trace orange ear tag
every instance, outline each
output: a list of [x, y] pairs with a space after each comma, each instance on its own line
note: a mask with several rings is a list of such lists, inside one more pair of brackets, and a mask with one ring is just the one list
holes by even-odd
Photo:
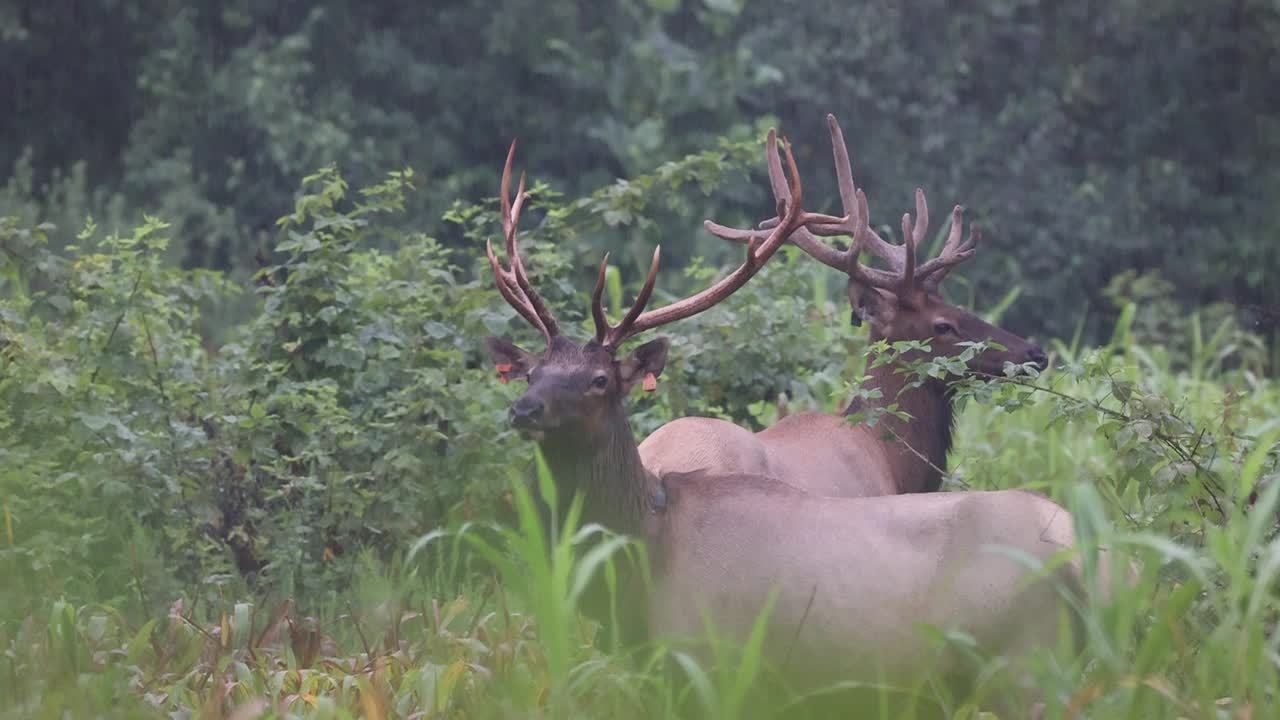
[[654, 392], [657, 388], [657, 380], [654, 373], [650, 372], [644, 378], [642, 384], [642, 389], [646, 392]]
[[507, 384], [509, 380], [506, 373], [510, 373], [513, 369], [512, 364], [506, 363], [500, 363], [495, 366], [499, 374], [499, 379], [502, 384]]

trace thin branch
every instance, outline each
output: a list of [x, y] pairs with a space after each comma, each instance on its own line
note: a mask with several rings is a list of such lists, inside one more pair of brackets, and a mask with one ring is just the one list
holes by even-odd
[[127, 314], [139, 289], [144, 274], [141, 268], [137, 274], [130, 293], [126, 301], [125, 306], [116, 320], [103, 347], [103, 350], [96, 366], [90, 378], [89, 388], [85, 388], [87, 393], [91, 390], [91, 386], [95, 383], [102, 366], [103, 360], [119, 328]]
[[[1194, 451], [1188, 451], [1177, 438], [1170, 435], [1153, 426], [1151, 436], [1174, 453], [1178, 459], [1191, 464], [1199, 474], [1208, 480], [1212, 485], [1202, 483], [1206, 493], [1220, 513], [1225, 517], [1225, 511], [1215, 491], [1226, 492], [1218, 474], [1206, 466], [1195, 457]], [[1078, 398], [1054, 389], [1015, 378], [975, 372], [977, 376], [1012, 384], [1047, 393], [1060, 398], [1085, 405], [1109, 417], [1126, 422], [1133, 422], [1138, 419], [1122, 412], [1105, 407], [1096, 401]], [[1196, 449], [1200, 444], [1198, 440]]]
[[901, 443], [906, 448], [932, 469], [944, 476], [948, 474], [946, 470], [933, 463], [924, 455], [886, 424], [883, 424], [882, 429], [888, 432], [896, 441]]
[[798, 643], [800, 633], [809, 615], [816, 596], [817, 586], [816, 583], [812, 589], [802, 617], [797, 625], [790, 645], [785, 656], [780, 670], [785, 673], [787, 669], [795, 647]]
[[362, 627], [355, 613], [351, 602], [348, 600], [347, 604], [350, 617], [365, 650], [367, 661], [364, 667], [366, 670], [373, 666], [375, 659]]
[[[167, 392], [158, 358], [158, 354], [145, 312], [141, 316], [141, 321], [152, 362], [154, 370], [153, 380], [160, 395], [164, 409], [164, 417], [169, 448], [171, 471], [177, 476], [180, 465], [177, 443], [173, 428], [173, 412], [172, 403]], [[180, 482], [182, 506], [189, 519], [194, 519], [195, 515], [190, 506], [186, 484]]]
[[474, 633], [480, 622], [482, 617], [484, 608], [493, 595], [496, 589], [497, 582], [495, 577], [487, 586], [476, 607], [476, 612], [463, 637], [471, 637]]

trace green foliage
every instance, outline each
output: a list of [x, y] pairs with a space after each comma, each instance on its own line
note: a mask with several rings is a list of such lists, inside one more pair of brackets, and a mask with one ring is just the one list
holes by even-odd
[[[167, 242], [165, 223], [150, 218], [129, 235], [111, 233], [99, 239], [92, 221], [79, 235], [84, 246], [61, 258], [47, 249], [47, 226], [22, 230], [8, 220], [0, 224], [5, 294], [0, 309], [3, 352], [0, 393], [3, 398], [3, 487], [14, 535], [23, 539], [6, 550], [16, 584], [5, 585], [6, 601], [23, 588], [76, 589], [98, 597], [119, 597], [131, 577], [142, 593], [142, 579], [131, 573], [104, 575], [95, 570], [128, 558], [140, 569], [150, 549], [133, 542], [134, 521], [168, 533], [195, 519], [188, 495], [196, 479], [192, 472], [206, 450], [204, 434], [191, 410], [207, 395], [207, 361], [198, 330], [201, 304], [222, 298], [230, 289], [220, 276], [204, 271], [185, 272], [170, 268], [162, 259]], [[185, 546], [190, 536], [170, 538]]]
[[[458, 512], [489, 511], [507, 488], [513, 464], [493, 443], [511, 443], [502, 400], [509, 394], [478, 363], [478, 338], [511, 330], [511, 315], [487, 282], [468, 281], [451, 254], [430, 237], [397, 229], [416, 175], [406, 169], [355, 195], [335, 168], [308, 177], [291, 213], [279, 221], [281, 263], [264, 265], [256, 277], [259, 312], [243, 327], [222, 331], [226, 344], [210, 348], [205, 311], [241, 300], [235, 287], [217, 273], [178, 270], [166, 261], [168, 227], [151, 218], [131, 234], [101, 234], [91, 222], [76, 244], [56, 253], [49, 245], [50, 224], [30, 228], [8, 219], [0, 228], [4, 255], [0, 337], [4, 350], [3, 485], [16, 542], [3, 551], [27, 587], [156, 607], [186, 582], [198, 582], [210, 598], [246, 579], [256, 588], [301, 596], [346, 580], [357, 548], [389, 552]], [[750, 148], [727, 143], [721, 155], [697, 155], [565, 206], [546, 186], [534, 184], [531, 213], [545, 212], [542, 223], [525, 234], [533, 276], [567, 322], [581, 322], [587, 308], [581, 288], [565, 276], [574, 240], [604, 225], [636, 223], [642, 209], [691, 182], [710, 189]], [[476, 244], [496, 233], [492, 207], [457, 206], [449, 215]], [[15, 608], [35, 599], [11, 585]], [[623, 287], [615, 274], [609, 296], [619, 303]]]
[[1225, 303], [1206, 304], [1188, 313], [1177, 304], [1175, 286], [1156, 272], [1139, 273], [1129, 270], [1115, 275], [1104, 292], [1108, 300], [1119, 312], [1115, 342], [1126, 347], [1141, 346], [1166, 355], [1162, 360], [1188, 370], [1194, 380], [1218, 374], [1226, 363], [1256, 375], [1265, 374], [1268, 362], [1265, 344], [1257, 335], [1242, 328], [1231, 306]]
[[[1230, 303], [1239, 323], [1277, 347], [1280, 212], [1270, 199], [1280, 193], [1280, 100], [1268, 91], [1280, 29], [1280, 9], [1267, 0], [1211, 3], [1175, 0], [1154, 7], [1132, 0], [1090, 5], [1005, 0], [849, 3], [635, 0], [585, 4], [572, 0], [369, 4], [341, 0], [281, 7], [244, 2], [194, 2], [156, 8], [133, 0], [84, 0], [73, 7], [23, 2], [0, 13], [0, 80], [14, 108], [0, 117], [0, 168], [13, 173], [0, 195], [0, 215], [57, 224], [54, 247], [69, 243], [86, 213], [115, 231], [150, 211], [175, 225], [172, 256], [183, 264], [248, 275], [257, 249], [273, 250], [272, 221], [293, 199], [294, 178], [335, 162], [359, 184], [376, 183], [383, 168], [410, 165], [422, 173], [402, 226], [424, 230], [452, 251], [468, 249], [466, 238], [440, 218], [456, 199], [490, 195], [503, 148], [516, 135], [524, 141], [523, 157], [551, 189], [577, 198], [620, 177], [651, 175], [676, 158], [717, 148], [718, 138], [753, 139], [774, 119], [794, 139], [813, 210], [835, 210], [823, 116], [831, 111], [845, 120], [858, 181], [868, 188], [875, 222], [892, 226], [916, 186], [927, 189], [937, 210], [962, 202], [985, 230], [986, 244], [968, 274], [984, 306], [1021, 288], [1005, 319], [1030, 334], [1066, 338], [1082, 320], [1085, 340], [1101, 343], [1120, 311], [1106, 301], [1114, 277], [1134, 267], [1149, 269], [1179, 289], [1164, 298], [1173, 317], [1210, 303]], [[713, 205], [693, 194], [637, 227], [627, 220], [635, 209], [613, 197], [605, 229], [581, 242], [631, 259], [657, 238], [685, 237], [702, 217], [755, 222], [766, 208], [762, 166], [752, 158], [753, 180], [739, 182]], [[706, 241], [667, 256], [669, 270], [703, 256], [719, 263], [731, 250]], [[243, 318], [248, 304], [234, 303], [215, 317], [220, 325]], [[622, 183], [638, 197], [645, 187]]]
[[[611, 647], [578, 612], [589, 579], [616, 577], [615, 563], [639, 548], [569, 514], [543, 525], [519, 476], [533, 448], [510, 431], [504, 415], [519, 388], [498, 383], [479, 355], [482, 335], [514, 333], [531, 348], [538, 342], [492, 290], [480, 243], [498, 235], [493, 203], [452, 206], [446, 221], [466, 242], [465, 255], [402, 225], [418, 176], [404, 169], [357, 193], [331, 166], [307, 178], [278, 229], [279, 263], [267, 258], [254, 279], [256, 312], [211, 348], [207, 314], [247, 294], [219, 272], [176, 269], [169, 261], [169, 226], [150, 217], [130, 232], [103, 232], [91, 221], [68, 248], [51, 243], [52, 226], [0, 220], [0, 572], [12, 581], [0, 586], [0, 692], [12, 717], [95, 714], [119, 703], [124, 715], [265, 713], [347, 717], [433, 712], [443, 716], [803, 716], [826, 700], [781, 693], [755, 641], [696, 658], [675, 647]], [[1034, 675], [1053, 717], [1207, 716], [1217, 708], [1263, 708], [1280, 688], [1272, 628], [1277, 613], [1278, 387], [1264, 376], [1256, 338], [1236, 327], [1163, 313], [1161, 283], [1136, 279], [1115, 286], [1122, 313], [1110, 345], [1056, 344], [1055, 371], [965, 381], [948, 483], [976, 488], [1023, 487], [1050, 494], [1074, 511], [1084, 567], [1097, 568], [1099, 546], [1120, 562], [1136, 559], [1134, 588], [1113, 590], [1117, 603], [1082, 605], [1087, 662], [1065, 665], [1047, 647]], [[659, 392], [631, 403], [638, 436], [679, 414], [717, 414], [746, 425], [766, 425], [785, 410], [842, 408], [865, 369], [866, 341], [850, 330], [827, 269], [786, 248], [750, 284], [712, 310], [672, 327], [673, 351]], [[571, 334], [583, 337], [596, 259], [586, 238], [608, 228], [639, 231], [694, 186], [709, 193], [752, 154], [749, 144], [728, 141], [717, 154], [698, 154], [568, 203], [549, 186], [535, 182], [521, 237], [530, 273]], [[1001, 658], [982, 658], [959, 637], [936, 636], [983, 666], [982, 697], [948, 697], [927, 675], [914, 687], [880, 690], [970, 714], [1006, 693]], [[608, 291], [613, 312], [633, 293], [649, 252], [623, 249]], [[663, 272], [655, 307], [722, 270], [694, 259], [683, 273]], [[911, 367], [918, 381], [952, 375], [963, 359], [937, 359]], [[879, 361], [921, 346], [877, 347]], [[535, 488], [544, 499], [556, 491], [544, 472]], [[513, 528], [488, 522], [514, 511]]]
[[[234, 292], [216, 273], [176, 270], [164, 263], [165, 225], [150, 220], [130, 235], [97, 236], [91, 225], [67, 258], [48, 252], [45, 229], [3, 225], [5, 296], [0, 315], [3, 320], [4, 483], [16, 539], [5, 552], [23, 585], [110, 599], [136, 591], [136, 599], [151, 606], [173, 592], [172, 578], [198, 579], [213, 586], [244, 574], [262, 586], [299, 591], [322, 581], [347, 546], [390, 546], [441, 520], [468, 492], [481, 502], [505, 488], [505, 467], [492, 452], [491, 439], [501, 434], [498, 390], [468, 360], [475, 339], [490, 325], [506, 324], [487, 288], [460, 282], [440, 245], [422, 235], [405, 238], [396, 254], [357, 251], [384, 231], [370, 227], [370, 216], [401, 209], [409, 173], [396, 173], [344, 209], [346, 185], [331, 169], [307, 180], [316, 190], [299, 198], [295, 212], [282, 221], [290, 258], [261, 274], [262, 312], [226, 345], [212, 352], [201, 341], [201, 308]], [[121, 573], [85, 574], [86, 570], [120, 564]]]

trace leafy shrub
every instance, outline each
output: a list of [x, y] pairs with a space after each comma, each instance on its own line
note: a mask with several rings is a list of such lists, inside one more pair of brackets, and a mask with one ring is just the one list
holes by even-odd
[[[167, 225], [151, 218], [130, 234], [102, 233], [91, 222], [64, 252], [49, 248], [50, 225], [28, 228], [8, 219], [0, 228], [4, 263], [0, 315], [3, 484], [15, 541], [0, 551], [26, 586], [80, 597], [158, 605], [188, 582], [199, 581], [211, 598], [242, 581], [297, 597], [347, 581], [358, 549], [389, 553], [456, 514], [491, 514], [520, 464], [498, 448], [521, 448], [504, 419], [511, 392], [481, 363], [478, 340], [486, 334], [527, 333], [494, 291], [478, 245], [497, 228], [492, 205], [455, 208], [449, 216], [477, 246], [465, 269], [433, 238], [400, 230], [396, 219], [416, 178], [409, 170], [390, 174], [385, 182], [354, 194], [331, 167], [307, 178], [293, 212], [280, 220], [280, 263], [264, 265], [256, 279], [257, 315], [210, 348], [206, 316], [242, 299], [240, 291], [217, 272], [179, 270], [167, 262]], [[749, 422], [751, 403], [764, 399], [760, 378], [822, 360], [784, 332], [789, 320], [771, 309], [770, 293], [786, 292], [816, 275], [806, 262], [766, 274], [759, 288], [687, 328], [675, 357], [672, 387], [698, 388], [697, 394], [665, 393], [647, 402], [636, 423], [647, 432], [676, 404], [681, 411], [716, 411]], [[589, 282], [575, 283], [568, 257], [579, 238], [606, 225], [642, 224], [642, 210], [689, 182], [713, 188], [728, 169], [746, 162], [748, 147], [726, 145], [724, 154], [700, 154], [567, 205], [539, 184], [531, 210], [544, 216], [525, 233], [533, 277], [568, 327], [583, 330]], [[785, 342], [776, 348], [761, 346], [742, 330], [733, 313], [767, 320]], [[714, 350], [724, 341], [756, 349], [736, 361]], [[16, 590], [7, 600], [19, 608], [32, 597]], [[709, 270], [696, 270], [694, 282], [705, 282]], [[611, 296], [623, 297], [615, 274]]]
[[[573, 587], [588, 571], [572, 562], [569, 533], [554, 563], [532, 573], [529, 547], [481, 546], [501, 576], [452, 575], [444, 563], [405, 564], [400, 558], [415, 537], [501, 512], [533, 449], [509, 430], [504, 412], [520, 388], [499, 383], [476, 347], [482, 335], [512, 333], [538, 343], [493, 290], [480, 243], [497, 234], [494, 204], [453, 206], [448, 215], [471, 249], [456, 256], [431, 237], [402, 230], [398, 218], [417, 179], [407, 169], [357, 193], [330, 167], [306, 179], [292, 212], [280, 220], [280, 263], [265, 261], [255, 280], [258, 312], [211, 348], [207, 318], [245, 294], [219, 273], [177, 269], [167, 261], [167, 225], [149, 217], [131, 233], [103, 233], [90, 221], [70, 248], [50, 248], [50, 226], [0, 220], [0, 574], [0, 683], [24, 699], [51, 697], [48, 707], [89, 714], [98, 700], [146, 691], [145, 707], [158, 711], [229, 710], [228, 699], [302, 709], [310, 692], [348, 711], [372, 714], [368, 706], [518, 714], [540, 705], [549, 687], [568, 705], [609, 714], [682, 715], [678, 691], [663, 675], [679, 658], [654, 652], [638, 670], [591, 646], [592, 631], [572, 614]], [[1056, 341], [1055, 370], [1036, 378], [965, 381], [949, 481], [951, 487], [1026, 487], [1051, 494], [1075, 511], [1085, 542], [1129, 548], [1145, 561], [1138, 588], [1118, 609], [1088, 613], [1091, 665], [1039, 677], [1054, 709], [1094, 704], [1121, 717], [1170, 709], [1199, 717], [1222, 698], [1257, 707], [1279, 686], [1267, 642], [1280, 602], [1274, 591], [1278, 387], [1264, 377], [1255, 339], [1234, 326], [1205, 335], [1193, 319], [1156, 315], [1161, 284], [1135, 281], [1116, 290], [1124, 308], [1112, 343], [1094, 350]], [[785, 409], [840, 409], [862, 369], [866, 342], [847, 325], [847, 306], [829, 271], [788, 248], [741, 291], [714, 309], [671, 328], [672, 356], [658, 393], [634, 400], [631, 418], [639, 436], [677, 414], [715, 414], [752, 427], [766, 425]], [[536, 183], [523, 240], [531, 273], [569, 332], [584, 336], [595, 257], [583, 257], [588, 235], [606, 228], [643, 237], [646, 215], [666, 210], [694, 186], [707, 193], [752, 153], [729, 144], [571, 202]], [[709, 671], [696, 700], [705, 708], [748, 708], [748, 689], [720, 667]], [[253, 614], [272, 594], [297, 602], [288, 646], [261, 647], [271, 620]], [[609, 282], [610, 308], [621, 307], [648, 254], [624, 252]], [[341, 625], [349, 657], [305, 677], [289, 674], [342, 651], [304, 612]], [[703, 285], [717, 271], [693, 261], [683, 278], [664, 272], [653, 304], [663, 304], [667, 288]], [[515, 493], [522, 534], [503, 534], [508, 543], [532, 537], [527, 495]], [[507, 586], [531, 611], [505, 605]], [[71, 693], [82, 676], [93, 697]], [[368, 643], [366, 622], [383, 636]]]
[[[201, 308], [224, 300], [235, 291], [216, 273], [177, 270], [163, 262], [165, 225], [151, 219], [131, 235], [97, 238], [91, 226], [65, 259], [46, 250], [46, 230], [4, 225], [6, 292], [0, 312], [3, 319], [4, 484], [15, 540], [4, 552], [26, 584], [96, 597], [119, 597], [132, 586], [143, 600], [175, 579], [223, 581], [242, 574], [261, 584], [298, 591], [330, 579], [325, 569], [349, 547], [391, 547], [441, 520], [468, 493], [492, 499], [505, 484], [505, 466], [490, 447], [501, 421], [494, 383], [467, 359], [474, 341], [490, 325], [506, 323], [487, 287], [462, 281], [440, 246], [427, 237], [399, 238], [395, 254], [356, 249], [378, 233], [368, 216], [399, 209], [410, 175], [397, 173], [343, 212], [346, 187], [332, 170], [308, 179], [318, 190], [299, 199], [296, 211], [282, 222], [290, 259], [262, 274], [263, 312], [223, 347], [211, 352], [200, 341]], [[163, 568], [164, 577], [147, 577], [145, 566]]]

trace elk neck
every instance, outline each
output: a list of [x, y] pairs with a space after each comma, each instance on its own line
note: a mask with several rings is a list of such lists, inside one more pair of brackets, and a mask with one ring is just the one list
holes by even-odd
[[598, 523], [614, 531], [640, 537], [644, 537], [645, 521], [653, 506], [652, 497], [657, 488], [656, 483], [643, 466], [636, 442], [621, 403], [615, 403], [609, 408], [601, 428], [596, 432], [567, 432], [551, 434], [539, 444], [557, 486], [558, 514], [563, 517], [576, 492], [583, 495], [583, 521]]
[[[898, 361], [868, 369], [869, 378], [863, 387], [880, 390], [881, 397], [869, 400], [855, 398], [844, 412], [847, 416], [862, 410], [885, 406], [897, 402], [900, 410], [907, 412], [911, 419], [906, 421], [889, 414], [883, 415], [875, 428], [867, 429], [879, 437], [882, 427], [891, 431], [899, 440], [889, 441], [889, 455], [898, 492], [932, 492], [941, 488], [941, 471], [946, 469], [947, 455], [951, 448], [954, 423], [950, 390], [944, 381], [929, 379], [920, 387], [906, 388], [910, 377], [896, 371], [901, 367]], [[867, 359], [869, 366], [875, 356]]]

